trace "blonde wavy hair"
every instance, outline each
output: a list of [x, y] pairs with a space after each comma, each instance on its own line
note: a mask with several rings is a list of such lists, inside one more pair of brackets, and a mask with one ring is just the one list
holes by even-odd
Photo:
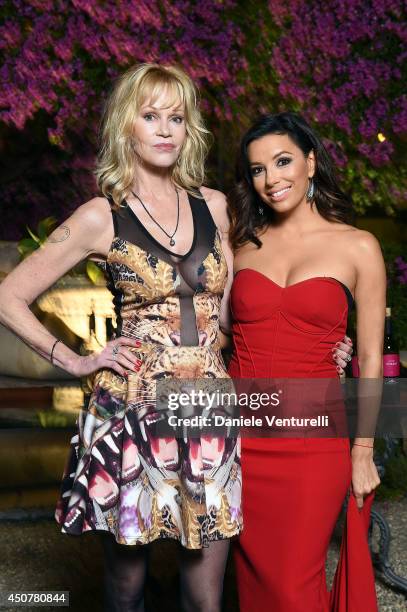
[[101, 145], [97, 161], [95, 172], [99, 188], [105, 197], [110, 197], [117, 209], [130, 193], [137, 166], [137, 159], [134, 149], [134, 139], [132, 135], [132, 127], [141, 106], [148, 100], [153, 104], [159, 98], [163, 88], [167, 88], [173, 99], [170, 104], [180, 100], [184, 107], [186, 132], [186, 138], [178, 158], [172, 169], [172, 180], [176, 186], [198, 196], [197, 190], [202, 186], [205, 176], [205, 161], [210, 145], [210, 132], [205, 128], [199, 108], [199, 98], [198, 91], [190, 77], [178, 66], [164, 66], [154, 63], [144, 63], [129, 68], [118, 78], [106, 103], [102, 118], [100, 134]]

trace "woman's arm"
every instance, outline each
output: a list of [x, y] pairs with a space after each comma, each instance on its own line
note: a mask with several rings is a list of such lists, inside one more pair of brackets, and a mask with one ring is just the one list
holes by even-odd
[[386, 275], [385, 266], [379, 243], [373, 235], [364, 231], [360, 231], [354, 243], [353, 252], [356, 269], [356, 279], [355, 296], [357, 320], [357, 349], [360, 373], [359, 388], [359, 428], [360, 436], [356, 437], [352, 451], [352, 461], [353, 469], [352, 486], [359, 507], [363, 506], [363, 496], [371, 492], [380, 482], [373, 459], [373, 437], [377, 415], [380, 406], [382, 379], [382, 361], [385, 309], [386, 301]]
[[220, 310], [220, 326], [221, 348], [227, 348], [231, 342], [231, 328], [230, 297], [230, 292], [233, 281], [233, 252], [229, 240], [229, 221], [227, 213], [227, 208], [226, 197], [222, 192], [203, 187], [201, 191], [208, 205], [210, 211], [217, 227], [221, 238], [221, 247], [227, 263], [228, 271], [228, 276], [221, 303]]
[[[72, 215], [51, 233], [46, 242], [11, 271], [0, 285], [0, 322], [14, 332], [29, 346], [45, 358], [50, 359], [51, 348], [56, 340], [32, 313], [29, 307], [32, 302], [79, 262], [92, 253], [104, 253], [108, 229], [112, 223], [107, 202], [101, 198], [95, 198], [79, 207]], [[78, 376], [95, 371], [97, 364], [91, 362], [91, 355], [84, 371], [78, 371], [78, 363], [87, 360], [58, 341], [53, 354], [53, 363], [74, 375]], [[128, 356], [122, 365], [130, 363], [127, 349], [121, 349]], [[133, 368], [133, 356], [131, 356], [131, 367]], [[119, 371], [119, 367], [112, 366]]]

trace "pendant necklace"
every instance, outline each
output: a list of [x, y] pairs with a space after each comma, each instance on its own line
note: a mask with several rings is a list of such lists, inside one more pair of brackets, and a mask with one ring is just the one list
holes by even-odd
[[179, 214], [180, 210], [179, 195], [178, 191], [176, 188], [177, 202], [177, 218], [175, 230], [172, 234], [169, 234], [151, 214], [148, 210], [139, 196], [132, 191], [131, 192], [135, 198], [137, 198], [141, 204], [143, 208], [151, 219], [162, 231], [170, 240], [170, 246], [174, 246], [176, 244], [174, 239], [174, 235], [176, 234], [178, 228], [179, 222]]

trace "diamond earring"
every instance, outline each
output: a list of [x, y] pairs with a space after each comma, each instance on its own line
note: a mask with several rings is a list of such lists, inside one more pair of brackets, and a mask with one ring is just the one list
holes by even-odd
[[315, 192], [314, 186], [314, 182], [312, 178], [310, 178], [308, 188], [306, 194], [306, 198], [307, 202], [309, 202], [313, 199], [314, 195], [314, 190]]
[[260, 215], [263, 215], [264, 213], [264, 207], [260, 205], [259, 204], [258, 211]]

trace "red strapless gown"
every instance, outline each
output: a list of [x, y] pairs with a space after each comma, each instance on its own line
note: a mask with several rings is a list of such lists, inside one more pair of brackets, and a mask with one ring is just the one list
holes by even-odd
[[[325, 561], [331, 536], [351, 481], [351, 462], [348, 438], [242, 438], [243, 515], [244, 529], [235, 547], [235, 559], [241, 612], [361, 612], [373, 612], [377, 610], [374, 578], [367, 540], [372, 495], [366, 500], [362, 513], [357, 509], [354, 497], [350, 496], [340, 559], [332, 592], [328, 592], [325, 577]], [[284, 288], [253, 269], [242, 269], [235, 277], [231, 295], [231, 306], [234, 319], [233, 326], [234, 350], [228, 373], [234, 378], [337, 378], [336, 366], [330, 349], [343, 338], [346, 330], [350, 292], [342, 283], [331, 277], [314, 277]]]

